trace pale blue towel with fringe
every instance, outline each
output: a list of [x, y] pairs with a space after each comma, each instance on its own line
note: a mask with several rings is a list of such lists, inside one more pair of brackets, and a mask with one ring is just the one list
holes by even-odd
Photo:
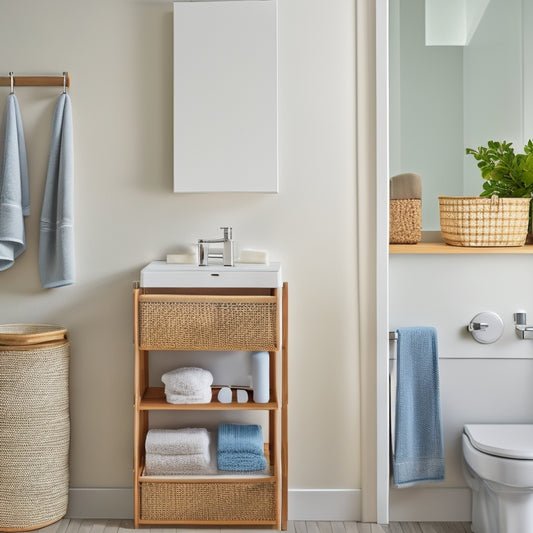
[[404, 487], [422, 483], [445, 480], [445, 466], [440, 401], [437, 331], [432, 327], [409, 327], [398, 329], [397, 352], [397, 382], [395, 444], [393, 458], [393, 479], [395, 487]]
[[218, 429], [217, 458], [217, 465], [219, 470], [236, 471], [256, 471], [266, 469], [267, 463], [264, 454], [264, 447], [262, 429], [260, 425], [219, 424]]
[[24, 217], [30, 215], [28, 170], [26, 150], [22, 122], [18, 103], [15, 93], [10, 93], [7, 98], [2, 172], [0, 177], [0, 271], [5, 270], [12, 266], [15, 260], [26, 248]]
[[72, 115], [70, 96], [66, 93], [62, 93], [56, 106], [52, 122], [50, 151], [40, 224], [39, 259], [39, 271], [42, 284], [44, 288], [60, 287], [74, 283], [75, 278], [74, 231], [73, 225], [74, 221], [74, 161]]

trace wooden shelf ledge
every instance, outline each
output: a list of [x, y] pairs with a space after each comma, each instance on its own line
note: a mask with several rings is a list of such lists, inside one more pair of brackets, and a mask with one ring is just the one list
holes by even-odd
[[416, 244], [389, 244], [389, 254], [533, 254], [533, 244], [528, 244], [518, 247], [472, 247], [454, 246], [448, 245], [442, 242], [423, 242]]
[[244, 403], [239, 403], [235, 401], [228, 403], [221, 403], [217, 400], [218, 388], [212, 388], [212, 401], [208, 403], [180, 404], [171, 404], [166, 401], [165, 395], [163, 387], [149, 387], [143, 396], [139, 406], [139, 410], [203, 410], [207, 411], [222, 410], [275, 410], [279, 408], [278, 402], [274, 401], [266, 403], [254, 403], [250, 395], [248, 402]]

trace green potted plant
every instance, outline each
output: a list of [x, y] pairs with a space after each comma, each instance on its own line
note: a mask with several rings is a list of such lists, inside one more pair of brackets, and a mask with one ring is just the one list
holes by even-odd
[[486, 147], [466, 148], [466, 154], [471, 155], [478, 161], [477, 165], [484, 181], [483, 190], [479, 197], [439, 197], [441, 221], [441, 231], [444, 241], [448, 244], [463, 246], [522, 246], [526, 241], [530, 224], [530, 203], [533, 192], [533, 143], [530, 139], [524, 148], [524, 153], [515, 153], [511, 143], [490, 140]]
[[478, 149], [466, 148], [466, 155], [472, 155], [478, 162], [478, 167], [484, 180], [483, 191], [480, 196], [489, 197], [496, 195], [501, 198], [531, 198], [533, 194], [533, 143], [530, 139], [524, 147], [524, 153], [515, 153], [511, 143], [494, 141], [488, 141], [488, 147], [478, 147]]

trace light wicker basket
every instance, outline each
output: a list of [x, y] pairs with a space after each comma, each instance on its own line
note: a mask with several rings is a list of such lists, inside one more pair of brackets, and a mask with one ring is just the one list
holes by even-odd
[[24, 531], [40, 528], [61, 519], [66, 513], [68, 501], [70, 425], [69, 416], [69, 357], [70, 347], [66, 330], [57, 326], [13, 324], [0, 326], [0, 531]]
[[236, 480], [218, 480], [200, 481], [196, 480], [175, 482], [159, 481], [141, 483], [141, 520], [153, 522], [162, 521], [180, 521], [198, 524], [202, 523], [241, 522], [269, 525], [277, 522], [277, 482], [268, 478], [266, 479]]
[[280, 337], [279, 316], [279, 303], [276, 296], [229, 296], [207, 295], [140, 295], [139, 300], [139, 347], [145, 350], [278, 350]]
[[389, 243], [394, 244], [415, 244], [421, 241], [422, 225], [422, 199], [411, 198], [413, 199], [391, 199], [389, 208], [390, 212], [389, 221]]
[[494, 247], [524, 246], [528, 230], [530, 198], [513, 198], [455, 197], [439, 196], [441, 234], [445, 243], [453, 246]]

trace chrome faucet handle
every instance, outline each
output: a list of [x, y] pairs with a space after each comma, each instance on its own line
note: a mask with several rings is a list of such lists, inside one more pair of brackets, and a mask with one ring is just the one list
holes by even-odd
[[230, 226], [223, 226], [225, 227], [220, 227], [221, 230], [223, 230], [224, 240], [231, 240], [232, 238], [232, 227]]

